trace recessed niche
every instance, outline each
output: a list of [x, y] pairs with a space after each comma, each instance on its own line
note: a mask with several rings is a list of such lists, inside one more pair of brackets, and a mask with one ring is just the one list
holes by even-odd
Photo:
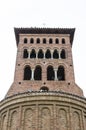
[[47, 82], [42, 83], [45, 85], [46, 83]]
[[67, 84], [70, 85], [70, 83]]
[[40, 91], [43, 92], [48, 92], [49, 90], [49, 88], [45, 86], [44, 86], [40, 88]]

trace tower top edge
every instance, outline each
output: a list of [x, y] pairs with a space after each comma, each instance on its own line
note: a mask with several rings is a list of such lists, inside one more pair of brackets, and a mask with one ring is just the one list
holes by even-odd
[[70, 34], [70, 42], [72, 46], [75, 30], [75, 28], [38, 28], [34, 27], [36, 28], [30, 27], [32, 28], [14, 28], [15, 35], [17, 46], [19, 42], [19, 34]]

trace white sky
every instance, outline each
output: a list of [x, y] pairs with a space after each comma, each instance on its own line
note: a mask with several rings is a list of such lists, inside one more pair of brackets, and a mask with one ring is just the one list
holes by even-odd
[[49, 27], [70, 28], [74, 27], [76, 28], [74, 40], [72, 49], [73, 53], [74, 70], [76, 83], [83, 89], [85, 97], [86, 95], [86, 53], [85, 55], [86, 49], [86, 0], [0, 0], [0, 100], [4, 98], [5, 95], [12, 83], [14, 78], [15, 65], [16, 59], [16, 53], [17, 51], [15, 38], [14, 33], [14, 27]]

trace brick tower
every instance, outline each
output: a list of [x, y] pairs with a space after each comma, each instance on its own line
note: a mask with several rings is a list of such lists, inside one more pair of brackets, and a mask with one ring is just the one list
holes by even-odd
[[81, 89], [75, 84], [73, 64], [72, 57], [72, 46], [75, 29], [71, 29], [49, 28], [14, 28], [15, 32], [17, 47], [17, 57], [15, 71], [14, 81], [12, 85], [7, 93], [5, 98], [4, 100], [0, 102], [0, 126], [1, 130], [85, 130], [86, 124], [86, 102]]

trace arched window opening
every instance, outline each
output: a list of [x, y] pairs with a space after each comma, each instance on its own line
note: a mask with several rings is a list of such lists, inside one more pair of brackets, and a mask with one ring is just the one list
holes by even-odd
[[44, 55], [42, 49], [40, 49], [38, 53], [38, 58], [44, 58]]
[[34, 39], [32, 37], [30, 40], [30, 43], [34, 43]]
[[58, 44], [59, 44], [59, 40], [60, 39], [56, 38], [55, 43]]
[[53, 41], [50, 37], [49, 42], [51, 45]]
[[24, 43], [27, 43], [27, 38], [24, 38]]
[[42, 78], [42, 70], [40, 66], [38, 66], [35, 68], [34, 75], [34, 80], [41, 80]]
[[45, 86], [44, 86], [40, 88], [40, 91], [43, 92], [48, 92], [49, 90], [49, 88]]
[[45, 45], [46, 43], [46, 39], [44, 37], [43, 42]]
[[54, 80], [55, 78], [54, 70], [52, 66], [48, 66], [47, 69], [47, 80]]
[[40, 43], [40, 39], [38, 37], [37, 39], [37, 43]]
[[24, 49], [23, 56], [23, 58], [28, 58], [28, 53], [27, 49]]
[[61, 80], [65, 80], [65, 71], [63, 66], [59, 66], [57, 73], [57, 77], [59, 81]]
[[50, 57], [51, 59], [51, 53], [49, 49], [46, 51], [45, 58], [49, 59]]
[[59, 57], [58, 51], [56, 50], [54, 50], [53, 54], [53, 58], [56, 59], [60, 58]]
[[65, 40], [66, 39], [62, 38], [62, 44], [65, 44]]
[[24, 80], [30, 80], [31, 78], [31, 70], [30, 66], [26, 66], [24, 69]]
[[30, 56], [30, 58], [36, 58], [36, 53], [34, 49], [32, 49]]
[[65, 50], [63, 49], [62, 48], [61, 54], [61, 58], [64, 59], [66, 58]]

